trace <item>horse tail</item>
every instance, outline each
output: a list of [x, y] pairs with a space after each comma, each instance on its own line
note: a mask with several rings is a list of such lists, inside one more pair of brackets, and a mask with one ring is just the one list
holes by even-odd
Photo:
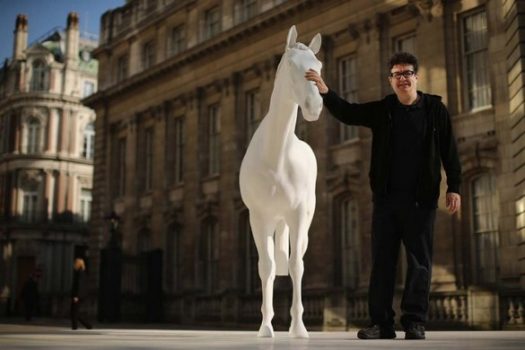
[[276, 271], [276, 275], [280, 276], [284, 276], [288, 275], [289, 271], [288, 267], [289, 255], [289, 228], [287, 224], [282, 220], [276, 225], [275, 238], [275, 253]]

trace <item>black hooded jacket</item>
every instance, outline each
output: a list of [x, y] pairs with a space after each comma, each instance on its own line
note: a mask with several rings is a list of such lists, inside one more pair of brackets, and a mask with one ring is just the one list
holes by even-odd
[[[425, 99], [427, 133], [425, 133], [422, 167], [416, 188], [416, 201], [422, 205], [436, 207], [440, 192], [441, 170], [442, 163], [447, 177], [448, 192], [458, 193], [461, 181], [461, 168], [449, 114], [440, 97], [435, 95], [423, 94]], [[389, 192], [389, 173], [392, 156], [392, 116], [391, 112], [397, 102], [397, 97], [394, 93], [381, 100], [365, 103], [350, 103], [340, 97], [330, 89], [326, 94], [321, 94], [325, 105], [333, 116], [345, 124], [369, 127], [373, 133], [371, 161], [369, 175], [371, 188], [375, 198], [385, 197]]]

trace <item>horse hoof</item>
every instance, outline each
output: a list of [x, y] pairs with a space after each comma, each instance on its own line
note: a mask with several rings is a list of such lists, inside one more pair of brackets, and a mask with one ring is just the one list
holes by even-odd
[[274, 337], [274, 333], [273, 328], [271, 325], [261, 325], [261, 326], [258, 333], [258, 337], [265, 338], [272, 338]]
[[305, 327], [303, 323], [301, 321], [301, 323], [294, 325], [291, 326], [289, 330], [289, 333], [291, 337], [296, 338], [300, 338], [305, 339], [309, 338], [309, 336], [308, 332]]

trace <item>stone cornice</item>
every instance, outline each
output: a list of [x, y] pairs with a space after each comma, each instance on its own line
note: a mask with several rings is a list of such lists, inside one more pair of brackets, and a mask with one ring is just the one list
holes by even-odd
[[203, 42], [175, 56], [157, 64], [150, 69], [136, 74], [121, 82], [99, 91], [83, 100], [85, 104], [93, 108], [105, 98], [111, 98], [155, 79], [167, 73], [198, 61], [209, 56], [211, 54], [223, 50], [228, 47], [253, 35], [263, 28], [269, 27], [285, 20], [308, 8], [314, 4], [314, 0], [308, 0], [299, 2], [292, 2], [264, 12], [250, 20], [235, 26], [210, 39]]
[[40, 161], [49, 161], [52, 163], [63, 163], [61, 162], [69, 163], [73, 165], [78, 165], [93, 166], [93, 160], [89, 160], [82, 158], [70, 157], [66, 157], [54, 154], [20, 154], [9, 153], [0, 156], [0, 168], [4, 167], [8, 165], [8, 163], [19, 162], [28, 162], [28, 168], [34, 167], [34, 163]]
[[24, 107], [30, 105], [46, 106], [49, 105], [49, 107], [57, 103], [63, 104], [65, 103], [74, 105], [80, 108], [89, 108], [81, 103], [81, 99], [77, 97], [73, 97], [61, 94], [45, 93], [39, 92], [34, 93], [19, 93], [11, 95], [5, 98], [0, 101], [0, 114], [2, 111], [12, 109], [14, 105], [19, 104]]

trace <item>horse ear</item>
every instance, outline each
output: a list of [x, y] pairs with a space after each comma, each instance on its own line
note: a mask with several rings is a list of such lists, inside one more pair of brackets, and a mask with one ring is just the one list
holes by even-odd
[[314, 52], [312, 53], [317, 54], [319, 51], [321, 47], [322, 38], [320, 34], [318, 32], [311, 41], [309, 45], [309, 48]]
[[293, 47], [295, 45], [297, 37], [297, 33], [295, 25], [292, 25], [292, 26], [289, 30], [287, 38], [286, 49]]

